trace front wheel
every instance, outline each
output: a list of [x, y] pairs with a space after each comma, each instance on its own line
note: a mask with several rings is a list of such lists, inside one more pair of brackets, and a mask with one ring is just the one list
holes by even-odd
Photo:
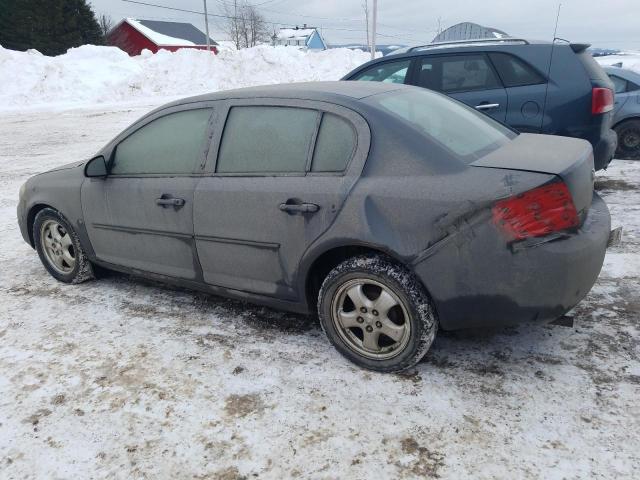
[[323, 282], [318, 299], [318, 308], [321, 325], [330, 341], [341, 354], [360, 367], [382, 372], [395, 372], [408, 369], [419, 362], [431, 346], [437, 330], [437, 321], [427, 293], [415, 276], [405, 268], [382, 255], [367, 255], [348, 259], [333, 269]]
[[640, 120], [634, 120], [625, 121], [614, 128], [618, 137], [618, 145], [617, 154], [623, 158], [636, 159], [640, 159]]
[[76, 233], [66, 219], [56, 210], [49, 208], [45, 208], [36, 215], [33, 225], [33, 236], [37, 252], [43, 264], [49, 273], [56, 279], [66, 283], [79, 283], [94, 277], [92, 266], [86, 256]]

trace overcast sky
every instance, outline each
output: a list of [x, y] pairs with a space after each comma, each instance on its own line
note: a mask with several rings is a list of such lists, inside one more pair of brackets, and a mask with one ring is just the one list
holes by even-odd
[[[415, 44], [428, 43], [434, 36], [439, 24], [444, 28], [463, 21], [469, 21], [503, 30], [511, 35], [535, 39], [552, 39], [558, 4], [556, 0], [378, 0], [378, 44]], [[602, 48], [619, 48], [640, 50], [640, 0], [562, 0], [557, 36], [576, 42], [586, 42]], [[320, 27], [328, 43], [351, 43], [366, 42], [365, 23], [362, 5], [365, 0], [252, 0], [262, 14], [277, 27], [283, 24], [289, 26], [307, 24]], [[90, 0], [97, 14], [108, 14], [116, 22], [126, 17], [190, 22], [204, 30], [204, 16], [130, 3], [120, 0]], [[139, 0], [143, 2], [184, 9], [202, 11], [204, 0]], [[213, 40], [225, 39], [223, 18], [210, 17], [210, 30]], [[224, 15], [224, 4], [231, 0], [207, 0], [209, 13]]]

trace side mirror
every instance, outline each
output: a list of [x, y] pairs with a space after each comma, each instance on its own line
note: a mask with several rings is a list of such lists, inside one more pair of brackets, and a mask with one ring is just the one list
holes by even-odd
[[84, 173], [86, 177], [106, 177], [108, 173], [107, 170], [106, 160], [103, 156], [99, 156], [89, 160], [85, 166]]

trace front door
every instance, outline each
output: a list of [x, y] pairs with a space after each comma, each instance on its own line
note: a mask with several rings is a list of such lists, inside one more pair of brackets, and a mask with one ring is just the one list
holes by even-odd
[[193, 280], [200, 276], [193, 237], [193, 196], [199, 177], [193, 174], [204, 160], [211, 109], [193, 108], [187, 110], [160, 113], [132, 127], [131, 132], [115, 146], [107, 177], [86, 179], [81, 189], [81, 200], [88, 234], [97, 259], [136, 270]]
[[363, 166], [369, 142], [369, 131], [363, 119], [350, 110], [313, 102], [294, 107], [282, 100], [269, 105], [261, 105], [254, 102], [235, 103], [229, 110], [224, 131], [217, 142], [220, 146], [214, 175], [202, 179], [195, 192], [194, 226], [197, 249], [205, 281], [210, 284], [227, 288], [295, 300], [299, 294], [295, 281], [299, 262], [309, 246], [330, 227]]

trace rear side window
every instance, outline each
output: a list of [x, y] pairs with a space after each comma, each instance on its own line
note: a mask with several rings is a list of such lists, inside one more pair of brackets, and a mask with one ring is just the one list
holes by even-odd
[[117, 145], [114, 162], [110, 173], [117, 175], [138, 174], [185, 174], [192, 173], [203, 152], [204, 141], [211, 113], [211, 109], [198, 109], [169, 114], [153, 121], [136, 131]]
[[356, 139], [354, 130], [348, 122], [337, 116], [329, 113], [324, 113], [318, 134], [311, 167], [311, 171], [316, 172], [336, 172], [343, 171], [346, 167], [353, 154], [356, 144]]
[[397, 91], [369, 97], [366, 101], [382, 108], [413, 129], [439, 144], [465, 163], [470, 163], [507, 143], [518, 134], [489, 117], [473, 109], [439, 94], [426, 90], [416, 89], [408, 91]]
[[609, 76], [612, 81], [614, 85], [615, 93], [623, 93], [627, 91], [627, 81], [617, 76], [613, 75], [609, 75]]
[[315, 132], [319, 113], [315, 110], [291, 107], [261, 106], [241, 106], [231, 108], [224, 129], [216, 171], [220, 173], [304, 173], [313, 136]]
[[388, 62], [374, 66], [358, 74], [352, 80], [367, 81], [375, 81], [389, 83], [404, 83], [410, 64], [410, 60], [403, 60], [405, 61]]
[[488, 53], [503, 82], [506, 87], [513, 87], [531, 85], [544, 83], [544, 78], [530, 66], [515, 56], [503, 53]]
[[449, 93], [501, 88], [501, 84], [488, 61], [484, 55], [467, 55], [423, 57], [417, 81], [419, 86], [438, 91]]

